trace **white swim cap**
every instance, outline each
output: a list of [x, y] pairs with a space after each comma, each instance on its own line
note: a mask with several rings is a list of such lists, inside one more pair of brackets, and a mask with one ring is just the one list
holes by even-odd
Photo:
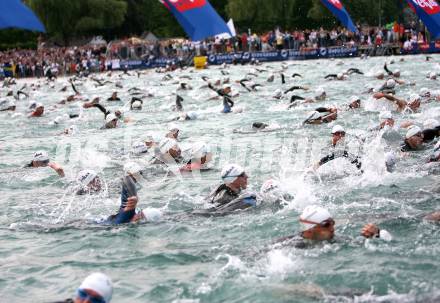
[[350, 99], [350, 103], [357, 102], [355, 101], [360, 101], [360, 98], [357, 96], [351, 96]]
[[11, 100], [7, 99], [2, 99], [4, 100], [0, 100], [0, 110], [5, 110], [9, 108], [10, 107], [15, 106], [15, 102]]
[[417, 94], [411, 94], [409, 99], [410, 103], [420, 100], [421, 97]]
[[45, 151], [37, 151], [35, 154], [34, 152], [33, 161], [41, 162], [44, 162], [49, 161], [49, 157], [47, 152]]
[[425, 88], [421, 88], [420, 91], [420, 95], [423, 96], [427, 96], [430, 92], [430, 90], [429, 89], [424, 87]]
[[424, 121], [423, 125], [424, 129], [433, 129], [440, 126], [440, 122], [438, 120], [434, 119], [428, 119]]
[[108, 123], [114, 120], [117, 120], [118, 119], [115, 114], [111, 113], [107, 115], [107, 116], [105, 120], [107, 124]]
[[224, 183], [227, 184], [233, 183], [237, 178], [245, 172], [244, 168], [236, 164], [227, 164], [223, 169], [221, 173], [221, 177]]
[[172, 132], [176, 131], [180, 131], [180, 129], [178, 125], [173, 123], [172, 123], [168, 125], [168, 131]]
[[91, 182], [92, 182], [95, 177], [97, 177], [97, 173], [93, 170], [87, 169], [89, 170], [84, 170], [79, 172], [77, 178], [77, 182], [79, 182], [82, 186], [86, 186]]
[[277, 89], [274, 94], [275, 99], [276, 98], [280, 98], [282, 95], [282, 91], [279, 89]]
[[398, 70], [395, 70], [394, 74], [400, 74], [401, 73], [400, 69], [396, 69]]
[[36, 103], [35, 108], [36, 109], [42, 107], [44, 108], [44, 105], [41, 103]]
[[54, 119], [53, 123], [55, 124], [59, 124], [63, 121], [63, 117], [62, 116], [58, 116]]
[[71, 125], [71, 127], [70, 125], [68, 129], [67, 127], [67, 134], [73, 134], [77, 133], [78, 129], [79, 128], [75, 125]]
[[148, 147], [146, 146], [145, 142], [139, 141], [140, 142], [135, 142], [132, 146], [133, 153], [139, 155], [148, 151]]
[[30, 100], [29, 103], [29, 108], [34, 108], [36, 106], [37, 102], [34, 100]]
[[379, 116], [379, 118], [381, 121], [389, 119], [390, 119], [394, 118], [392, 117], [392, 113], [389, 111], [383, 111], [385, 112], [381, 112]]
[[199, 143], [195, 143], [191, 148], [191, 158], [194, 159], [199, 159], [205, 156], [211, 152], [209, 147], [206, 143], [202, 142], [197, 142]]
[[159, 209], [151, 208], [147, 208], [142, 210], [142, 214], [145, 220], [149, 222], [157, 222], [161, 221], [162, 217], [162, 213]]
[[198, 117], [197, 113], [193, 111], [191, 111], [187, 113], [187, 117], [191, 120], [196, 120]]
[[344, 74], [343, 76], [343, 73], [338, 73], [337, 76], [338, 80], [339, 78], [343, 78]]
[[84, 290], [87, 289], [95, 291], [97, 293], [104, 299], [105, 303], [107, 303], [111, 302], [112, 294], [113, 290], [112, 283], [111, 279], [109, 277], [102, 273], [93, 273], [87, 277], [81, 284], [79, 288]]
[[316, 96], [319, 97], [320, 97], [326, 93], [324, 89], [322, 87], [318, 87], [320, 88], [316, 89]]
[[224, 84], [223, 87], [223, 89], [231, 88], [232, 87], [228, 84]]
[[384, 73], [379, 71], [377, 72], [376, 72], [374, 76], [377, 78], [385, 76], [384, 75]]
[[280, 186], [280, 185], [279, 181], [272, 179], [268, 179], [270, 180], [265, 181], [261, 187], [260, 190], [260, 192], [262, 195], [267, 194], [273, 191], [278, 190], [279, 190]]
[[304, 228], [301, 230], [305, 231], [310, 229], [323, 222], [324, 221], [332, 218], [331, 214], [326, 209], [319, 206], [311, 205], [306, 207], [300, 217], [300, 222]]
[[408, 139], [422, 132], [422, 129], [421, 131], [420, 127], [414, 125], [410, 127], [409, 128], [407, 132], [405, 137], [407, 138], [405, 139]]
[[124, 172], [125, 176], [131, 175], [132, 176], [138, 181], [141, 177], [141, 173], [142, 169], [140, 165], [135, 162], [127, 162], [124, 166]]
[[432, 79], [436, 79], [437, 75], [435, 72], [430, 72], [429, 74], [429, 78]]
[[174, 149], [172, 148], [178, 147], [178, 145], [177, 141], [171, 138], [164, 138], [159, 144], [159, 149], [162, 154], [165, 154], [169, 152], [169, 150]]
[[142, 107], [142, 103], [140, 101], [136, 101], [132, 103], [132, 108], [137, 109], [141, 109]]
[[345, 134], [345, 129], [340, 125], [335, 125], [332, 129], [331, 133], [334, 134], [338, 132], [344, 132]]
[[393, 79], [389, 79], [388, 81], [387, 79], [386, 86], [388, 88], [394, 88], [396, 85], [396, 81]]

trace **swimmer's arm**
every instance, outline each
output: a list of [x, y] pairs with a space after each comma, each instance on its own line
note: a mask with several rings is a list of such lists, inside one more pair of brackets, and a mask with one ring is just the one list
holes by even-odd
[[54, 162], [51, 162], [47, 165], [55, 171], [57, 172], [60, 177], [64, 177], [65, 175], [63, 168], [58, 164]]
[[393, 74], [388, 68], [386, 62], [384, 65], [384, 69], [387, 73], [389, 75], [393, 75]]

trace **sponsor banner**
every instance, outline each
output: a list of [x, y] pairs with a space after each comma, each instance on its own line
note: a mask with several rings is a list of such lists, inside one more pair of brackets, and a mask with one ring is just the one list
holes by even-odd
[[402, 54], [411, 54], [430, 53], [440, 53], [440, 41], [435, 41], [437, 42], [425, 43], [419, 43], [421, 44], [415, 43], [413, 44], [411, 49], [407, 50], [403, 49], [401, 51]]
[[347, 57], [357, 56], [358, 51], [357, 47], [348, 48], [344, 47], [336, 47], [334, 48], [330, 48], [310, 49], [298, 51], [292, 50], [286, 50], [263, 52], [244, 52], [225, 54], [215, 54], [208, 56], [208, 63], [212, 65], [217, 65], [225, 63], [231, 63], [235, 62], [239, 63], [244, 62], [248, 62], [252, 60], [257, 60], [261, 62], [283, 61], [290, 60], [302, 60], [324, 58]]

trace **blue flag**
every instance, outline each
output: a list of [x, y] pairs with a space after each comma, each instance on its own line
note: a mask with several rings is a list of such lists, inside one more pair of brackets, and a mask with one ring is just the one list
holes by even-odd
[[228, 26], [212, 7], [208, 0], [163, 0], [164, 5], [170, 10], [189, 37], [194, 41], [197, 41], [223, 33], [230, 33]]
[[430, 32], [434, 39], [440, 39], [440, 5], [434, 0], [406, 0], [410, 6], [416, 13], [426, 26]]
[[321, 0], [326, 7], [341, 21], [343, 25], [351, 31], [355, 33], [358, 31], [353, 22], [350, 16], [342, 4], [340, 0]]
[[26, 6], [19, 0], [0, 0], [0, 29], [11, 28], [18, 28], [37, 31], [45, 32], [45, 29], [43, 25], [31, 10]]

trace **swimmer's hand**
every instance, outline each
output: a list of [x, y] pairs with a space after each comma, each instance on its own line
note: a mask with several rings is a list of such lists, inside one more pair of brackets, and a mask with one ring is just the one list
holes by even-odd
[[65, 174], [63, 169], [59, 164], [52, 162], [51, 162], [47, 165], [55, 171], [57, 172], [60, 177], [65, 177]]
[[380, 231], [378, 227], [374, 224], [372, 223], [368, 223], [370, 224], [367, 224], [362, 228], [361, 235], [366, 238], [379, 237], [380, 233]]
[[127, 199], [127, 203], [125, 209], [124, 207], [124, 211], [130, 211], [136, 209], [136, 207], [138, 202], [138, 198], [136, 196], [132, 196]]

